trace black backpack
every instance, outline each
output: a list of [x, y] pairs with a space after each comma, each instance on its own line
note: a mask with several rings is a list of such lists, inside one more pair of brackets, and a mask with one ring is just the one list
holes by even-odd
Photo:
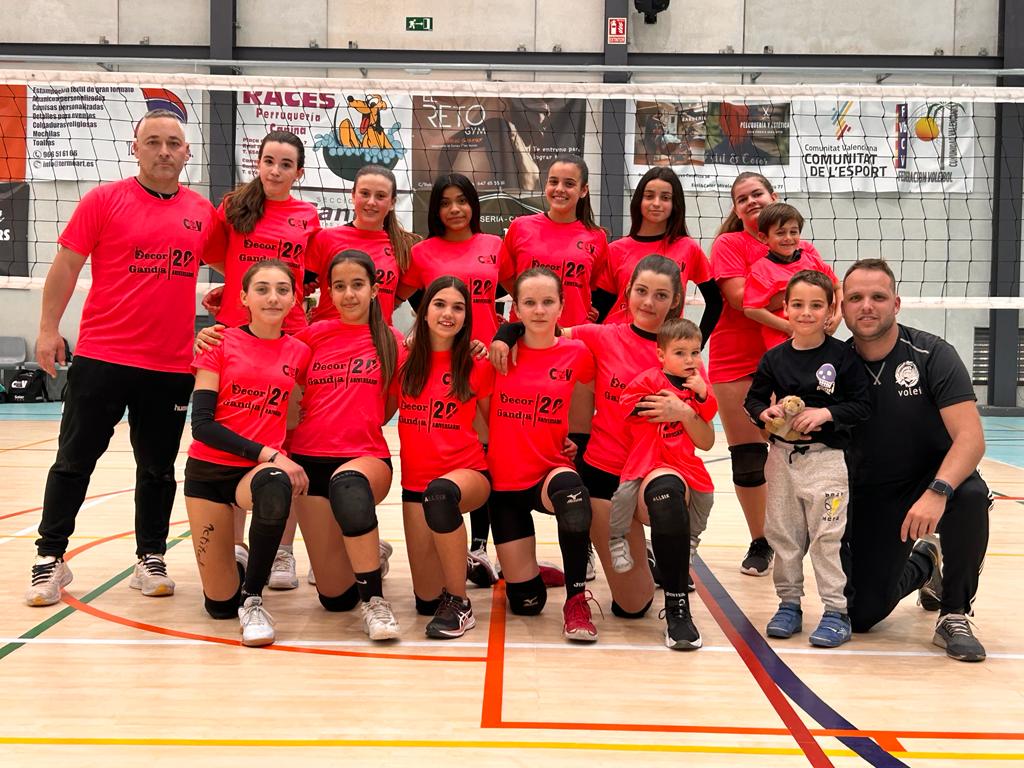
[[51, 402], [46, 383], [47, 374], [41, 369], [33, 370], [20, 370], [10, 382], [9, 396], [9, 402], [18, 403]]

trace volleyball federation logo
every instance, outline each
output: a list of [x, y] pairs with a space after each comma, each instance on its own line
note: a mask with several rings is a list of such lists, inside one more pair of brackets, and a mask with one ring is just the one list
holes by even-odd
[[142, 93], [147, 105], [147, 111], [160, 110], [166, 110], [175, 114], [182, 123], [188, 123], [188, 111], [180, 98], [170, 90], [158, 88], [142, 88]]
[[[960, 150], [957, 142], [962, 132], [960, 122], [968, 118], [965, 106], [955, 102], [920, 103], [912, 109], [907, 103], [896, 104], [896, 137], [894, 165], [897, 169], [907, 168], [911, 141], [916, 140], [927, 146], [935, 146], [933, 153], [939, 170], [957, 167], [960, 163]], [[916, 154], [922, 154], [920, 147]]]

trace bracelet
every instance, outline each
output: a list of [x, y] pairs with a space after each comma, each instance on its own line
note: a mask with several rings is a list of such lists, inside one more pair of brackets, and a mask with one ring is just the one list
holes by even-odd
[[267, 461], [269, 462], [267, 463], [274, 463], [276, 459], [280, 454], [280, 451], [276, 451]]

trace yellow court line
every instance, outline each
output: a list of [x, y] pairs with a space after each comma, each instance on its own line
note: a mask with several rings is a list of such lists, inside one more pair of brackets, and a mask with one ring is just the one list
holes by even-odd
[[[199, 746], [233, 748], [258, 747], [318, 747], [322, 748], [355, 747], [389, 747], [447, 749], [511, 749], [689, 753], [796, 756], [805, 754], [798, 748], [736, 747], [708, 745], [628, 744], [573, 742], [513, 741], [384, 740], [362, 739], [198, 739], [176, 738], [74, 738], [0, 737], [0, 744], [40, 746], [92, 746], [195, 747]], [[943, 758], [961, 760], [1024, 760], [1024, 753], [972, 753], [893, 751], [892, 755], [913, 759]], [[858, 757], [851, 749], [828, 749], [824, 752], [831, 757]]]

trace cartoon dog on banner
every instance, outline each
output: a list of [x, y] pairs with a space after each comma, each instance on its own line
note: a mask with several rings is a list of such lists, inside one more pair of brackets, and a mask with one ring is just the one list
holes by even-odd
[[348, 109], [353, 110], [360, 116], [359, 128], [347, 116], [339, 121], [336, 110], [333, 122], [338, 128], [329, 134], [322, 134], [314, 137], [314, 148], [321, 152], [326, 165], [335, 175], [348, 180], [354, 180], [356, 172], [364, 165], [372, 162], [393, 170], [406, 151], [399, 138], [400, 124], [396, 121], [386, 130], [380, 113], [392, 108], [384, 94], [374, 93], [358, 99], [351, 95], [347, 96]]

